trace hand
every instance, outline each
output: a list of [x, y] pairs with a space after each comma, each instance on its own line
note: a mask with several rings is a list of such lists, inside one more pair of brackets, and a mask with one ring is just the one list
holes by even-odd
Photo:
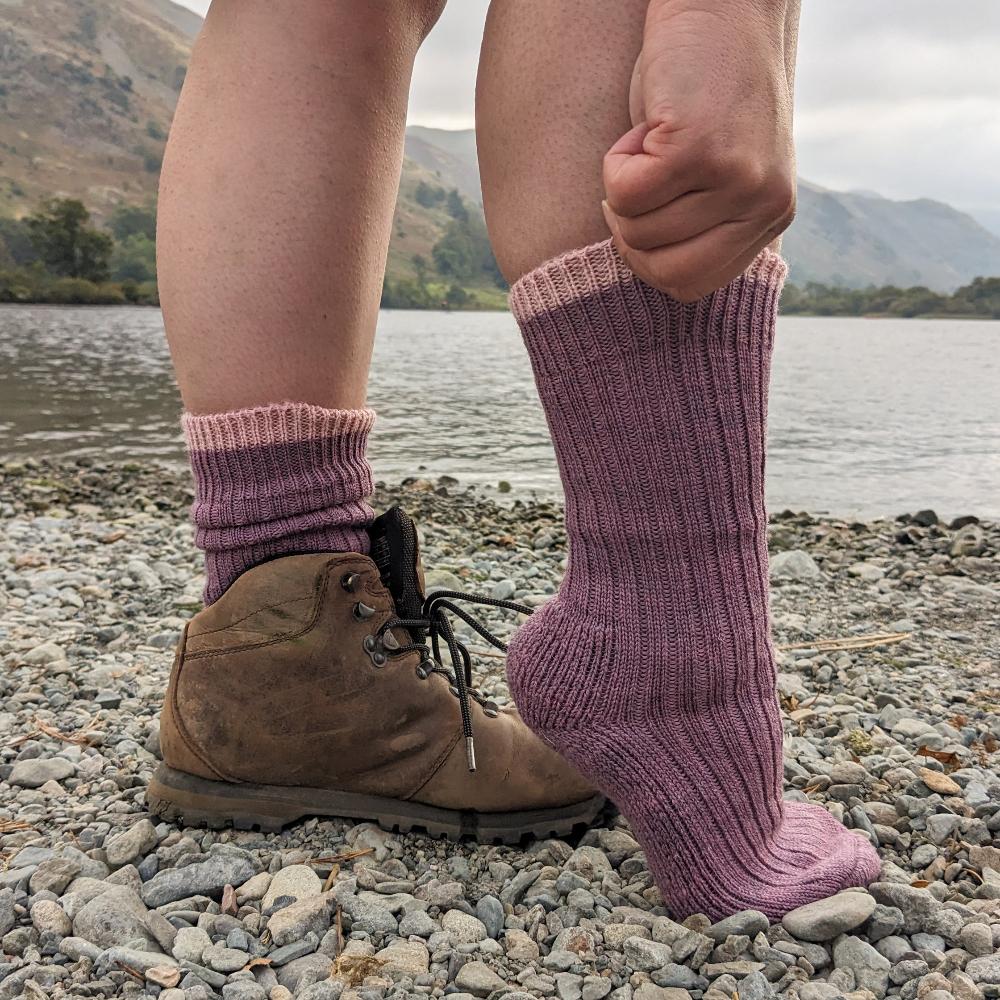
[[633, 77], [629, 104], [633, 126], [604, 157], [605, 215], [617, 248], [628, 265], [641, 279], [683, 301], [693, 301], [732, 281], [793, 221], [795, 207], [795, 170], [792, 137], [792, 101], [784, 53], [786, 3], [781, 0], [650, 0], [641, 51]]

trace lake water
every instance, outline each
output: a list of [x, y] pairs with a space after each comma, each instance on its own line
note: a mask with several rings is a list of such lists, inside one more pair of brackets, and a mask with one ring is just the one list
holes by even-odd
[[[893, 320], [786, 317], [779, 321], [770, 418], [769, 501], [772, 509], [789, 508], [867, 517], [933, 506], [943, 517], [964, 513], [1000, 516], [1000, 322]], [[514, 322], [507, 313], [441, 313], [394, 311], [381, 313], [369, 396], [380, 415], [371, 450], [377, 477], [392, 482], [409, 475], [451, 475], [463, 482], [488, 486], [507, 479], [517, 491], [559, 492], [553, 453]], [[71, 308], [0, 306], [0, 455], [90, 455], [104, 459], [184, 461], [178, 428], [179, 401], [172, 380], [159, 311], [141, 308]]]

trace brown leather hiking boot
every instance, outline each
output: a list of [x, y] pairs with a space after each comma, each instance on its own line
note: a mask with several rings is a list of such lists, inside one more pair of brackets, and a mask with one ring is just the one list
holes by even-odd
[[[425, 601], [414, 524], [397, 507], [377, 519], [372, 529], [372, 556], [333, 553], [288, 556], [246, 571], [220, 599], [193, 617], [181, 638], [167, 692], [159, 731], [163, 759], [147, 791], [151, 812], [191, 824], [275, 830], [304, 816], [325, 815], [375, 820], [387, 828], [513, 842], [525, 835], [561, 835], [593, 820], [604, 801], [570, 766], [527, 728], [513, 709], [500, 710], [469, 688], [468, 654], [455, 637], [446, 615], [459, 595], [437, 594]], [[444, 645], [458, 670], [446, 670], [436, 652]], [[476, 628], [485, 639], [500, 644], [487, 629]], [[482, 603], [511, 607], [510, 603], [477, 598]]]

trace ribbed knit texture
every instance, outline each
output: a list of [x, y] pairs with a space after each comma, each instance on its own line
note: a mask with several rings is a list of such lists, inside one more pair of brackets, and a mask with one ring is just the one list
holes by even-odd
[[786, 267], [778, 255], [764, 251], [741, 278], [694, 304], [682, 304], [636, 279], [608, 241], [556, 258], [518, 281], [511, 294], [554, 442], [565, 492], [569, 563], [559, 594], [523, 625], [511, 644], [507, 670], [512, 694], [528, 725], [569, 758], [629, 819], [669, 907], [678, 917], [700, 911], [716, 918], [748, 907], [777, 918], [796, 906], [878, 877], [879, 863], [873, 848], [818, 805], [782, 802], [782, 733], [769, 631], [768, 568], [764, 482], [767, 395], [775, 316]]
[[203, 416], [184, 415], [183, 426], [195, 480], [195, 499], [191, 511], [197, 545], [205, 551], [206, 579], [204, 597], [206, 604], [216, 601], [236, 578], [251, 567], [275, 557], [307, 552], [368, 552], [369, 538], [366, 529], [375, 516], [367, 501], [373, 490], [371, 470], [366, 458], [366, 443], [375, 416], [372, 410], [333, 410], [301, 403], [282, 403]]

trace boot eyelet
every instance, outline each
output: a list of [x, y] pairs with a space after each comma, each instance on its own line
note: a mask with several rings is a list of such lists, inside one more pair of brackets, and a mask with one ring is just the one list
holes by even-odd
[[499, 714], [499, 707], [492, 703], [487, 703], [483, 709], [484, 713], [488, 718], [493, 719], [497, 718]]
[[416, 674], [419, 680], [426, 680], [429, 675], [429, 673], [423, 665], [419, 665], [416, 669]]
[[459, 692], [458, 688], [454, 685], [449, 685], [449, 690], [454, 697], [459, 697]]
[[361, 602], [359, 602], [354, 606], [353, 611], [354, 617], [358, 620], [365, 620], [370, 618], [376, 613], [375, 609]]
[[376, 639], [372, 636], [366, 636], [363, 642], [364, 649], [368, 652], [374, 652], [377, 647]]
[[376, 667], [381, 667], [387, 662], [387, 658], [385, 654], [380, 652], [376, 652], [371, 655], [372, 661]]
[[340, 582], [343, 589], [348, 592], [354, 592], [361, 578], [359, 573], [350, 572], [343, 575]]

